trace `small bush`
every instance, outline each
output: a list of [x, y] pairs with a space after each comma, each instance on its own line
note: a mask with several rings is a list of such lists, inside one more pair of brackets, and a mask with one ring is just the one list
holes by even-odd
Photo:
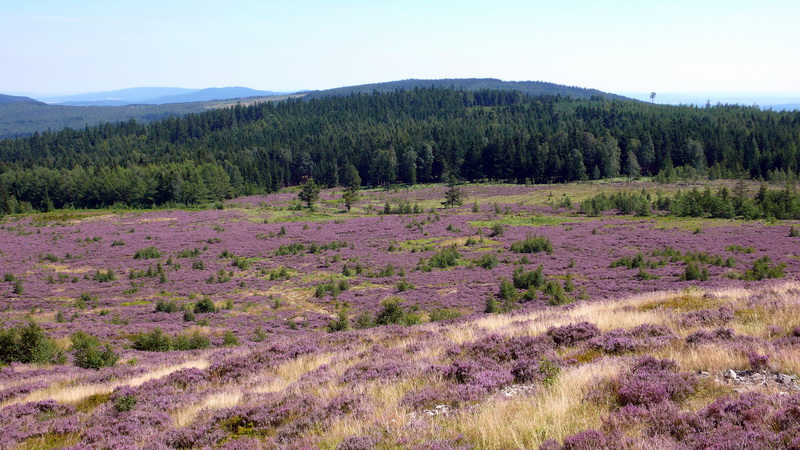
[[533, 271], [526, 271], [521, 267], [517, 267], [514, 271], [512, 277], [514, 287], [521, 289], [540, 288], [545, 285], [545, 278], [543, 274], [543, 266], [539, 265], [537, 269]]
[[42, 257], [42, 261], [48, 261], [52, 263], [55, 263], [59, 261], [59, 259], [56, 255], [49, 253]]
[[459, 264], [459, 260], [461, 256], [455, 247], [449, 247], [442, 250], [431, 257], [429, 261], [429, 266], [433, 268], [439, 268], [443, 269], [449, 267], [457, 266]]
[[329, 294], [334, 298], [337, 298], [341, 292], [349, 289], [350, 287], [348, 280], [342, 280], [337, 282], [333, 280], [328, 281], [328, 282], [321, 284], [316, 287], [315, 293], [315, 297], [322, 298]]
[[289, 279], [291, 275], [289, 271], [285, 266], [282, 265], [277, 268], [269, 272], [269, 280], [271, 281], [284, 280]]
[[195, 304], [194, 309], [194, 314], [205, 313], [213, 313], [217, 311], [217, 309], [210, 297], [205, 297], [200, 300]]
[[70, 338], [75, 359], [75, 365], [82, 368], [91, 369], [99, 369], [103, 367], [115, 366], [118, 360], [118, 356], [107, 343], [103, 348], [98, 338], [82, 331], [79, 331], [72, 334]]
[[437, 308], [430, 312], [429, 316], [429, 320], [432, 322], [455, 319], [462, 316], [462, 313], [456, 309], [452, 308]]
[[402, 292], [415, 289], [415, 285], [409, 282], [404, 278], [398, 282], [397, 287], [398, 292]]
[[680, 278], [681, 281], [690, 281], [694, 280], [703, 281], [707, 281], [709, 277], [708, 269], [705, 266], [701, 269], [697, 263], [693, 262], [688, 262], [686, 266], [684, 273]]
[[114, 409], [118, 412], [126, 412], [130, 411], [134, 408], [137, 403], [137, 398], [133, 395], [125, 395], [117, 397], [114, 401]]
[[375, 323], [377, 325], [399, 324], [408, 326], [422, 322], [421, 321], [421, 316], [413, 311], [407, 311], [402, 305], [402, 299], [394, 297], [392, 297], [385, 300], [381, 303], [382, 309], [376, 314]]
[[248, 270], [250, 266], [250, 262], [247, 258], [239, 257], [234, 257], [232, 262], [232, 266], [239, 268], [241, 270]]
[[115, 273], [110, 269], [104, 272], [98, 269], [94, 274], [92, 278], [94, 281], [101, 282], [108, 282], [117, 280]]
[[158, 300], [155, 307], [155, 312], [159, 312], [172, 313], [176, 312], [180, 310], [180, 306], [176, 302], [172, 301], [164, 300]]
[[337, 317], [335, 320], [331, 320], [326, 327], [328, 332], [333, 332], [346, 331], [350, 329], [350, 323], [348, 315], [350, 309], [348, 305], [346, 304], [338, 309], [337, 313]]
[[18, 362], [23, 363], [55, 363], [63, 361], [63, 355], [52, 338], [48, 336], [40, 326], [31, 320], [26, 324], [11, 328], [0, 328], [0, 363]]
[[505, 229], [503, 225], [499, 223], [494, 223], [496, 224], [493, 224], [490, 230], [489, 236], [492, 237], [498, 237], [503, 235], [505, 231]]
[[357, 316], [354, 322], [354, 328], [359, 329], [365, 329], [373, 327], [376, 325], [374, 319], [370, 313], [365, 311], [358, 316]]
[[151, 246], [136, 250], [133, 259], [146, 259], [161, 258], [161, 253], [155, 246]]
[[545, 286], [544, 291], [543, 289], [544, 294], [550, 297], [548, 301], [549, 305], [562, 305], [567, 304], [572, 302], [573, 300], [568, 297], [564, 291], [561, 285], [554, 281], [549, 281]]
[[787, 264], [783, 263], [770, 266], [771, 261], [769, 256], [765, 256], [758, 259], [754, 262], [752, 269], [747, 271], [739, 277], [741, 280], [754, 281], [776, 278], [784, 278], [784, 270]]
[[643, 268], [641, 268], [635, 277], [636, 278], [641, 281], [645, 281], [649, 280], [658, 279], [659, 277], [648, 272]]
[[510, 302], [516, 302], [519, 295], [514, 285], [508, 279], [504, 278], [500, 281], [498, 296], [503, 300]]
[[173, 350], [195, 350], [209, 348], [211, 343], [208, 337], [195, 330], [190, 334], [181, 334], [172, 339], [171, 346]]
[[239, 341], [235, 334], [230, 330], [226, 330], [223, 337], [223, 346], [228, 347], [232, 347], [237, 346], [239, 345]]
[[499, 262], [497, 258], [494, 254], [490, 253], [485, 253], [476, 261], [476, 265], [486, 270], [491, 270], [498, 266]]
[[524, 240], [516, 242], [511, 245], [511, 251], [518, 253], [529, 253], [546, 252], [549, 254], [553, 254], [553, 247], [549, 239], [543, 236], [536, 236], [528, 235]]
[[132, 347], [137, 350], [156, 352], [165, 352], [170, 350], [172, 346], [170, 335], [165, 334], [161, 328], [157, 328], [147, 333], [140, 333], [133, 337]]
[[23, 283], [21, 279], [17, 279], [14, 284], [12, 291], [13, 294], [20, 295], [24, 294], [24, 287]]
[[500, 306], [495, 297], [490, 295], [485, 302], [485, 307], [484, 312], [486, 313], [495, 314], [500, 312]]

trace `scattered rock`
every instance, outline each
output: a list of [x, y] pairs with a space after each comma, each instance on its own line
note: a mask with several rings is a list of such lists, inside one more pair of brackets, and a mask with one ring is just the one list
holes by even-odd
[[[759, 388], [772, 388], [781, 392], [794, 391], [800, 391], [800, 383], [798, 383], [797, 376], [779, 373], [775, 373], [763, 370], [746, 370], [736, 371], [732, 369], [723, 372], [724, 383], [737, 385], [733, 389], [738, 392], [744, 392]], [[720, 382], [718, 377], [716, 381]]]
[[533, 393], [536, 389], [536, 385], [526, 385], [516, 384], [505, 387], [501, 390], [500, 394], [504, 397], [511, 398], [520, 395], [527, 395]]
[[428, 409], [421, 411], [426, 415], [430, 417], [439, 416], [439, 415], [448, 416], [452, 412], [450, 407], [444, 404], [440, 404], [431, 409]]

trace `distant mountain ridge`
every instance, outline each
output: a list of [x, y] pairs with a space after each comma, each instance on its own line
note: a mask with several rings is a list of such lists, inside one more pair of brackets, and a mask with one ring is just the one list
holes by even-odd
[[233, 106], [239, 103], [247, 105], [256, 102], [279, 101], [290, 96], [278, 96], [198, 102], [154, 104], [137, 104], [121, 106], [79, 106], [47, 104], [30, 99], [4, 102], [4, 95], [0, 99], [0, 139], [29, 136], [36, 132], [43, 132], [48, 130], [57, 131], [66, 128], [76, 129], [106, 123], [124, 122], [132, 119], [143, 123], [174, 117], [179, 117], [194, 113], [200, 113], [213, 109]]
[[307, 92], [307, 98], [314, 98], [335, 95], [344, 96], [354, 94], [368, 94], [374, 92], [392, 92], [398, 90], [408, 90], [418, 88], [428, 88], [432, 87], [460, 89], [473, 91], [478, 90], [515, 90], [529, 96], [554, 95], [569, 96], [578, 99], [588, 99], [594, 96], [600, 96], [610, 100], [617, 100], [634, 101], [634, 99], [615, 94], [605, 92], [595, 89], [583, 88], [539, 81], [506, 81], [490, 78], [475, 78], [471, 79], [411, 79], [396, 81], [345, 87], [316, 91]]
[[133, 119], [142, 122], [147, 122], [234, 105], [238, 102], [247, 103], [258, 101], [279, 101], [289, 97], [318, 98], [332, 96], [342, 96], [435, 87], [475, 91], [480, 90], [514, 90], [528, 96], [555, 95], [568, 96], [578, 99], [588, 99], [595, 96], [612, 100], [637, 101], [630, 98], [597, 90], [537, 81], [506, 81], [490, 78], [468, 79], [412, 79], [289, 94], [284, 94], [241, 87], [194, 89], [167, 87], [142, 87], [58, 97], [39, 98], [46, 102], [64, 102], [56, 104], [49, 104], [26, 97], [0, 96], [0, 139], [24, 136], [48, 130], [57, 131], [64, 128], [81, 128], [107, 122], [121, 122]]
[[245, 87], [231, 87], [196, 89], [161, 87], [139, 87], [125, 89], [57, 97], [48, 97], [39, 99], [47, 103], [74, 106], [122, 106], [139, 104], [150, 105], [159, 105], [175, 103], [184, 103], [254, 97], [274, 96], [283, 94], [278, 92], [257, 90]]
[[27, 103], [41, 103], [29, 97], [19, 96], [15, 96], [0, 94], [0, 105], [8, 104], [13, 103], [18, 103], [22, 102]]

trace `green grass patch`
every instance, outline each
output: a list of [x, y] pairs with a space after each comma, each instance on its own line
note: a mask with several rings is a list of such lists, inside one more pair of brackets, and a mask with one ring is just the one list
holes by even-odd
[[63, 448], [71, 447], [76, 445], [81, 441], [81, 437], [80, 433], [67, 433], [65, 434], [50, 432], [39, 436], [29, 438], [24, 441], [16, 448], [20, 450], [48, 449]]
[[132, 306], [147, 305], [151, 305], [152, 303], [151, 301], [145, 300], [135, 300], [137, 301], [133, 301], [125, 302], [121, 303], [120, 306]]
[[547, 226], [560, 226], [569, 223], [582, 222], [592, 220], [596, 220], [596, 218], [568, 217], [544, 215], [537, 215], [535, 216], [510, 216], [500, 217], [495, 220], [488, 220], [468, 221], [469, 224], [476, 227], [485, 227], [489, 228], [496, 224], [508, 226], [528, 226], [532, 227]]
[[643, 311], [647, 311], [657, 309], [669, 309], [682, 312], [701, 310], [715, 307], [719, 307], [722, 301], [718, 299], [707, 298], [697, 294], [687, 293], [661, 300], [645, 303], [638, 308]]
[[79, 401], [74, 405], [77, 411], [82, 412], [90, 412], [102, 404], [107, 402], [112, 394], [110, 393], [104, 393], [100, 394], [95, 394], [84, 398]]

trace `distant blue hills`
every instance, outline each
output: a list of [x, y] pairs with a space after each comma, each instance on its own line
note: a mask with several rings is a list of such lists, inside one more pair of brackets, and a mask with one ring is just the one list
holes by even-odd
[[[723, 93], [719, 92], [697, 93], [666, 93], [656, 93], [654, 100], [655, 104], [688, 105], [696, 105], [702, 107], [708, 104], [714, 107], [717, 103], [726, 104], [736, 104], [746, 106], [755, 105], [764, 110], [771, 109], [776, 111], [787, 110], [800, 110], [800, 96], [796, 93]], [[651, 93], [624, 93], [627, 97], [649, 102]]]
[[139, 87], [110, 91], [88, 93], [64, 96], [36, 98], [37, 100], [51, 104], [78, 106], [121, 106], [139, 104], [160, 105], [165, 104], [198, 102], [229, 99], [281, 95], [282, 93], [258, 90], [244, 87], [231, 87], [196, 89], [164, 87]]

